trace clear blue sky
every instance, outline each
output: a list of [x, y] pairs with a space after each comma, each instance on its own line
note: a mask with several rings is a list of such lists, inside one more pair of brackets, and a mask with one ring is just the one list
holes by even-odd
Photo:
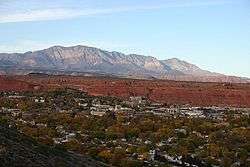
[[62, 45], [66, 46], [82, 44], [98, 47], [108, 50], [114, 50], [126, 53], [135, 53], [153, 56], [159, 59], [166, 59], [175, 57], [195, 64], [205, 69], [226, 74], [250, 77], [250, 0], [125, 0], [80, 0], [34, 0], [0, 0], [0, 52], [22, 52], [46, 48], [53, 45]]

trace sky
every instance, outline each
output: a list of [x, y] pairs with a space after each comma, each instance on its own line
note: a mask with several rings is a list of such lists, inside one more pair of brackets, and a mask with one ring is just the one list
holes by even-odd
[[161, 60], [172, 58], [178, 58], [193, 63], [204, 69], [225, 74], [247, 77], [250, 77], [250, 0], [138, 0], [52, 0], [0, 0], [0, 52], [7, 52], [7, 53], [32, 51], [47, 48], [54, 45], [61, 45], [65, 46], [82, 45], [92, 46], [111, 51], [118, 51], [128, 54], [133, 53], [156, 57]]

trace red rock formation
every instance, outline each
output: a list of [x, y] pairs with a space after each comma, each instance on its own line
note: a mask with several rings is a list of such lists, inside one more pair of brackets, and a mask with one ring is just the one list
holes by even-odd
[[23, 76], [18, 79], [23, 80], [33, 83], [37, 84], [46, 85], [51, 88], [61, 87], [64, 86], [76, 88], [87, 92], [92, 95], [115, 96], [123, 98], [127, 98], [131, 96], [144, 96], [148, 98], [153, 101], [170, 104], [189, 104], [193, 106], [223, 106], [246, 107], [250, 107], [250, 84], [239, 84], [217, 83], [182, 82], [161, 80], [141, 80], [123, 79], [119, 79], [99, 77], [100, 78], [92, 77], [83, 77], [61, 76], [38, 77], [30, 76]]
[[4, 76], [0, 76], [0, 91], [22, 91], [37, 90], [41, 88], [41, 86], [35, 84], [29, 83], [22, 81], [17, 80], [11, 77]]

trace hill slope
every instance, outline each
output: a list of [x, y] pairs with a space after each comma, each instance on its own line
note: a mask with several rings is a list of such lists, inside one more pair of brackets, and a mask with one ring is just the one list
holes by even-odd
[[[50, 76], [28, 75], [26, 76], [16, 76], [14, 77], [16, 80], [25, 81], [33, 84], [42, 85], [48, 90], [52, 89], [65, 87], [69, 87], [83, 91], [95, 96], [112, 96], [119, 97], [127, 99], [132, 96], [140, 96], [147, 97], [149, 100], [162, 103], [183, 105], [181, 104], [188, 104], [192, 106], [219, 106], [226, 107], [230, 106], [235, 107], [250, 107], [250, 84], [226, 83], [211, 83], [191, 82], [160, 80], [148, 80], [128, 79], [105, 77], [93, 77], [71, 76]], [[0, 88], [1, 91], [1, 85]]]
[[29, 167], [50, 167], [59, 166], [82, 167], [102, 167], [107, 165], [95, 161], [87, 157], [81, 156], [66, 152], [53, 148], [39, 144], [30, 138], [21, 134], [14, 129], [9, 128], [1, 124], [0, 127], [0, 166], [4, 166]]

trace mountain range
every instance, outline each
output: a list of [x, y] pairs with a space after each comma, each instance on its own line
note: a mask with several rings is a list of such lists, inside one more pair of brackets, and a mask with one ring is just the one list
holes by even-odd
[[82, 46], [78, 45], [78, 46], [67, 47], [59, 46], [54, 46], [47, 49], [32, 52], [20, 53], [14, 53], [10, 54], [6, 53], [0, 53], [0, 74], [5, 75], [21, 75], [33, 73], [59, 74], [76, 75], [106, 75], [124, 77], [135, 78], [158, 79], [165, 79], [187, 81], [212, 82], [228, 82], [249, 83], [250, 79], [225, 75], [204, 70], [190, 63], [180, 60], [176, 58], [164, 60], [159, 60], [154, 57], [134, 54], [129, 54], [127, 55], [116, 51], [111, 52], [92, 47]]

